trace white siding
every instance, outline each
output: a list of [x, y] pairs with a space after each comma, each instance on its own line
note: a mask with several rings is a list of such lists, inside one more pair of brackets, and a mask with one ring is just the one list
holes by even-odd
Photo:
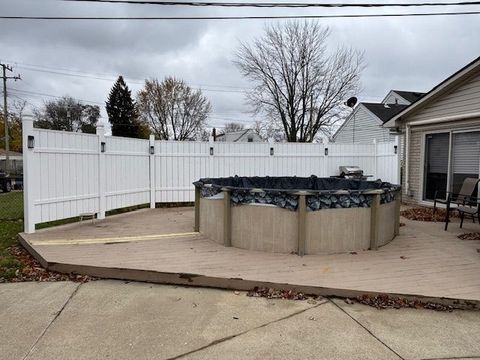
[[408, 121], [416, 121], [439, 118], [447, 116], [476, 113], [480, 112], [480, 74], [475, 75], [456, 88], [451, 90], [447, 93], [440, 96], [440, 97], [410, 116], [409, 116]]
[[[379, 119], [369, 111], [361, 104], [355, 109], [354, 115], [355, 115], [355, 144], [372, 143], [375, 138], [377, 142], [382, 142], [393, 141], [393, 136], [389, 134], [389, 130], [381, 127], [381, 123]], [[353, 142], [354, 117], [352, 113], [346, 120], [345, 124], [342, 127], [337, 133], [333, 139], [335, 143], [346, 144], [352, 144]]]
[[390, 92], [388, 96], [384, 99], [383, 103], [387, 104], [391, 104], [408, 105], [411, 103], [402, 97], [394, 92]]

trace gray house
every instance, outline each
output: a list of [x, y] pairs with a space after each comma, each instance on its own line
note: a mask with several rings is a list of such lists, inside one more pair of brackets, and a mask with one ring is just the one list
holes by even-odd
[[376, 103], [360, 102], [333, 136], [332, 141], [336, 143], [343, 143], [347, 144], [358, 143], [371, 143], [374, 139], [378, 142], [394, 141], [394, 137], [388, 129], [382, 127], [383, 124], [395, 115], [420, 98], [424, 94], [418, 92], [391, 90], [381, 103]]
[[263, 142], [263, 139], [252, 129], [244, 129], [242, 130], [229, 132], [220, 134], [215, 136], [215, 141], [226, 142]]
[[479, 57], [437, 85], [416, 102], [402, 110], [390, 119], [383, 127], [392, 128], [405, 135], [403, 155], [404, 159], [403, 189], [404, 193], [404, 201], [414, 204], [427, 205], [431, 204], [436, 192], [438, 197], [446, 198], [446, 191], [452, 191], [458, 193], [465, 177], [479, 177], [480, 169], [480, 57]]

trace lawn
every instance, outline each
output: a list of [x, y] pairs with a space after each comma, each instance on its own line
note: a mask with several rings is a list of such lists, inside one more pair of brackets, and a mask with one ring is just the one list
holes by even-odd
[[23, 192], [14, 191], [10, 193], [0, 193], [0, 283], [2, 278], [6, 280], [15, 277], [15, 272], [22, 268], [21, 264], [10, 251], [10, 247], [18, 244], [17, 238], [17, 234], [23, 230]]
[[9, 193], [0, 193], [0, 221], [5, 220], [10, 220], [23, 219], [23, 191], [13, 191]]

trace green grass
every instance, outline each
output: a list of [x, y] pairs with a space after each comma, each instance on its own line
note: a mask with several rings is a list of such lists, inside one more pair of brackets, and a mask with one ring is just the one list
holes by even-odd
[[17, 270], [21, 269], [22, 266], [9, 251], [10, 246], [18, 245], [17, 234], [23, 230], [23, 192], [14, 191], [9, 193], [0, 193], [0, 279], [3, 278], [8, 280], [14, 277]]
[[0, 193], [0, 221], [2, 220], [23, 219], [23, 192], [19, 191], [13, 191], [9, 193]]
[[15, 221], [0, 221], [0, 278], [9, 279], [14, 278], [16, 270], [21, 269], [21, 265], [10, 252], [9, 249], [12, 245], [18, 245], [17, 234], [23, 230], [23, 220], [17, 220]]

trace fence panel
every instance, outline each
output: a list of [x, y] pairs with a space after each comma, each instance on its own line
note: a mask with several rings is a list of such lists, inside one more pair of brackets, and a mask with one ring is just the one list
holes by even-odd
[[149, 156], [149, 140], [134, 139], [115, 137], [105, 137], [106, 148], [105, 155], [105, 182], [107, 185], [105, 193], [107, 211], [114, 209], [133, 206], [150, 202]]
[[313, 176], [326, 177], [338, 174], [339, 165], [356, 165], [361, 167], [365, 173], [389, 182], [399, 183], [399, 155], [394, 151], [399, 142], [363, 144], [250, 143], [196, 142], [157, 141], [103, 136], [103, 128], [99, 127], [96, 134], [86, 134], [34, 129], [31, 121], [25, 121], [23, 135], [25, 232], [34, 232], [35, 224], [77, 216], [83, 213], [97, 213], [101, 219], [108, 210], [148, 203], [154, 208], [156, 202], [190, 202], [194, 200], [193, 182], [201, 178], [233, 176]]
[[30, 177], [29, 185], [33, 223], [39, 223], [75, 216], [84, 212], [99, 212], [98, 196], [99, 192], [98, 183], [98, 140], [96, 135], [82, 134], [54, 131], [41, 129], [32, 129], [35, 140], [35, 146], [30, 153], [29, 166], [24, 175]]

